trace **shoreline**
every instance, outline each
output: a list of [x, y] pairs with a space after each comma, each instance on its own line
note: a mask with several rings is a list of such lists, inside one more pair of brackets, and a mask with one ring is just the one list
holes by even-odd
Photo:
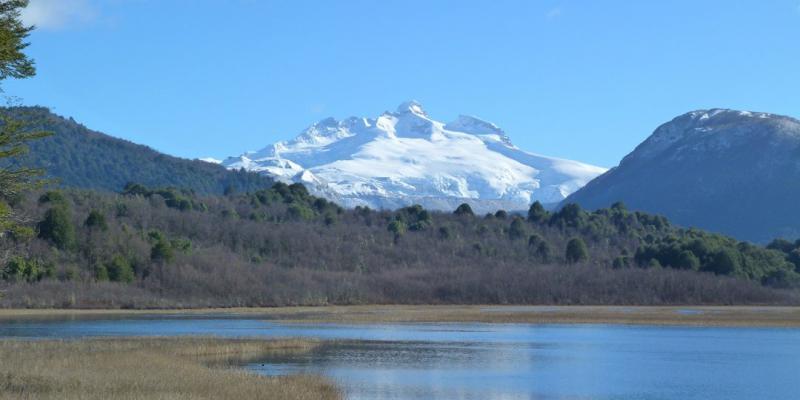
[[658, 325], [729, 327], [800, 327], [800, 307], [788, 306], [538, 306], [516, 305], [429, 305], [421, 306], [399, 305], [317, 306], [258, 308], [215, 308], [136, 310], [98, 309], [0, 309], [0, 323], [5, 320], [20, 319], [122, 318], [152, 315], [176, 316], [209, 315], [228, 317], [242, 316], [289, 323], [344, 323], [359, 324], [382, 323], [492, 323]]

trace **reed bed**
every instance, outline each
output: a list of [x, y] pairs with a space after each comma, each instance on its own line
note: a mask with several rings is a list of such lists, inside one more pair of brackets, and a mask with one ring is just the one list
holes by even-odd
[[104, 399], [136, 400], [143, 399], [184, 400], [207, 399], [232, 400], [251, 399], [326, 400], [340, 399], [341, 395], [336, 387], [325, 378], [314, 376], [265, 377], [236, 367], [242, 363], [286, 352], [302, 352], [311, 350], [319, 343], [303, 340], [274, 340], [195, 338], [139, 338], [29, 341], [15, 340], [0, 340], [0, 399], [23, 399], [96, 400]]

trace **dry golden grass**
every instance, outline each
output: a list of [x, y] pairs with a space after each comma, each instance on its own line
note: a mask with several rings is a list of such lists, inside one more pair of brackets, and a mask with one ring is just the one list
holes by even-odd
[[800, 327], [800, 307], [752, 306], [697, 306], [675, 307], [637, 306], [416, 306], [390, 306], [348, 306], [263, 309], [243, 309], [236, 312], [256, 317], [296, 322], [389, 323], [417, 323], [454, 322], [561, 324], [630, 324], [704, 326], [729, 326]]
[[113, 399], [132, 400], [145, 399], [184, 400], [205, 399], [280, 399], [295, 400], [340, 399], [340, 392], [324, 378], [309, 376], [270, 377], [261, 376], [233, 367], [231, 363], [244, 362], [280, 352], [309, 351], [315, 346], [315, 342], [296, 340], [263, 340], [192, 338], [134, 338], [130, 339], [90, 339], [75, 341], [28, 341], [6, 340], [0, 341], [0, 399], [21, 399], [98, 400]]
[[0, 319], [99, 318], [120, 317], [147, 314], [183, 314], [215, 314], [240, 315], [252, 318], [297, 322], [389, 323], [438, 322], [525, 323], [637, 324], [711, 326], [753, 326], [800, 327], [800, 307], [760, 306], [535, 306], [495, 306], [489, 305], [443, 306], [372, 305], [368, 306], [341, 306], [209, 309], [171, 310], [74, 310], [0, 309]]

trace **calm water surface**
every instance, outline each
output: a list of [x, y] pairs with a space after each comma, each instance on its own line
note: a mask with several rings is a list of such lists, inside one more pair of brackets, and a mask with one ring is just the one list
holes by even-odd
[[347, 340], [322, 347], [308, 354], [263, 360], [247, 366], [257, 372], [272, 375], [298, 373], [324, 374], [343, 386], [349, 399], [588, 399], [626, 400], [743, 399], [800, 399], [800, 329], [704, 328], [593, 325], [379, 324], [367, 326], [334, 324], [285, 324], [248, 317], [191, 316], [187, 317], [154, 316], [137, 318], [112, 319], [0, 322], [0, 337], [37, 338], [76, 338], [94, 336], [187, 335], [298, 337]]

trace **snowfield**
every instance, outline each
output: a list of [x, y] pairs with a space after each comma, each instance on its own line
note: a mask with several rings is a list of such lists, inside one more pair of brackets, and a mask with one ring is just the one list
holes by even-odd
[[468, 116], [462, 116], [448, 125], [431, 119], [419, 103], [412, 101], [401, 104], [395, 112], [387, 112], [374, 119], [352, 117], [341, 121], [329, 118], [312, 125], [291, 141], [278, 142], [259, 151], [246, 153], [223, 161], [223, 165], [232, 169], [242, 168], [263, 173], [285, 182], [303, 182], [315, 194], [324, 196], [345, 206], [365, 205], [374, 208], [394, 208], [412, 204], [421, 204], [427, 208], [448, 210], [465, 201], [481, 212], [504, 208], [508, 210], [524, 210], [534, 201], [557, 203], [595, 177], [605, 172], [605, 168], [525, 152], [514, 146], [502, 130], [492, 123]]

